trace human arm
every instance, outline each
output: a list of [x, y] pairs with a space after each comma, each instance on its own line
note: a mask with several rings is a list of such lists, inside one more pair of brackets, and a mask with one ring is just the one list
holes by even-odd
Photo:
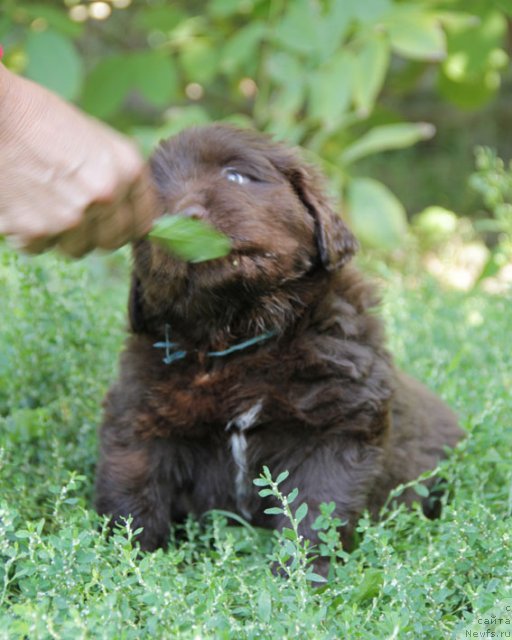
[[78, 257], [95, 248], [114, 249], [133, 239], [144, 236], [150, 228], [155, 212], [155, 202], [146, 165], [132, 142], [112, 129], [88, 116], [37, 84], [11, 73], [0, 63], [0, 234], [9, 237], [14, 245], [32, 252], [39, 252], [53, 245], [69, 255]]

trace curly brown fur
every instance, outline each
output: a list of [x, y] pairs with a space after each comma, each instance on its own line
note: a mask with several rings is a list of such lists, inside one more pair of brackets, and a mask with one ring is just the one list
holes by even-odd
[[[117, 518], [133, 515], [135, 527], [142, 526], [141, 547], [149, 550], [166, 544], [170, 524], [216, 507], [237, 512], [257, 525], [278, 528], [285, 524], [281, 516], [263, 515], [270, 499], [260, 499], [251, 481], [266, 464], [274, 475], [289, 469], [284, 491], [297, 487], [311, 509], [302, 526], [303, 534], [315, 541], [317, 536], [311, 526], [322, 502], [335, 501], [337, 515], [348, 524], [339, 530], [346, 548], [351, 546], [355, 523], [365, 508], [377, 516], [391, 489], [436, 466], [447, 446], [452, 448], [462, 436], [453, 413], [421, 384], [396, 371], [385, 347], [381, 322], [374, 311], [378, 300], [371, 285], [348, 263], [356, 249], [356, 240], [328, 202], [320, 176], [293, 151], [260, 134], [219, 125], [188, 130], [160, 145], [150, 163], [163, 210], [202, 217], [231, 238], [233, 249], [227, 258], [192, 265], [172, 258], [163, 248], [144, 240], [134, 244], [134, 265], [130, 304], [131, 334], [121, 359], [120, 376], [106, 398], [96, 487], [98, 511]], [[167, 366], [153, 343], [164, 340], [166, 327], [171, 327], [173, 339], [188, 356]], [[267, 331], [276, 333], [271, 339], [224, 357], [209, 357], [208, 352], [222, 350]], [[242, 185], [227, 179], [226, 167], [248, 177]], [[401, 499], [410, 502], [413, 496], [406, 492]]]

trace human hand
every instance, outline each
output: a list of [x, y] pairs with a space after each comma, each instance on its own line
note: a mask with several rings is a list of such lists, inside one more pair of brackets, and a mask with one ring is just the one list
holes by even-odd
[[93, 119], [38, 85], [11, 73], [0, 64], [0, 234], [9, 237], [13, 245], [31, 252], [39, 252], [52, 246], [76, 258], [96, 248], [114, 249], [147, 233], [157, 212], [157, 207], [148, 170], [133, 143], [105, 125]]

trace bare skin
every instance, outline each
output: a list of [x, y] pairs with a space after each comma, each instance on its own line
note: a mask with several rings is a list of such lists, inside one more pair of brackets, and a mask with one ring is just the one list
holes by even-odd
[[109, 127], [95, 120], [37, 84], [15, 75], [0, 64], [0, 235], [6, 236], [13, 245], [35, 254], [53, 246], [72, 257], [79, 257], [96, 248], [112, 250], [146, 234], [150, 228], [156, 207], [145, 163], [132, 142]]

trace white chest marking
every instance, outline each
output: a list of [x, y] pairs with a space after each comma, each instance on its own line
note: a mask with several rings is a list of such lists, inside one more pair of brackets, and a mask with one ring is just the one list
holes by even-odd
[[235, 477], [235, 497], [237, 506], [240, 512], [246, 519], [250, 519], [250, 513], [247, 503], [249, 479], [247, 476], [247, 439], [244, 432], [254, 426], [262, 408], [262, 401], [259, 401], [247, 411], [230, 421], [226, 426], [226, 430], [231, 432], [230, 440], [233, 459], [236, 465], [237, 469]]

